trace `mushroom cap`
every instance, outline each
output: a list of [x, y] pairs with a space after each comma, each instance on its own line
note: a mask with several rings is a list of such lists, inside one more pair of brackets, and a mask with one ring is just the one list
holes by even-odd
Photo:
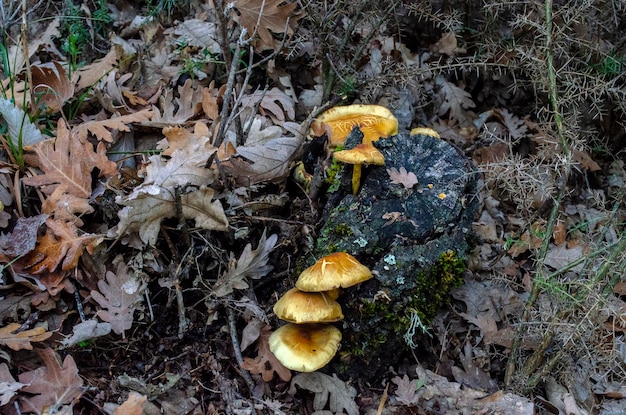
[[303, 292], [296, 288], [292, 288], [283, 295], [274, 306], [273, 310], [277, 317], [288, 322], [299, 324], [306, 323], [327, 323], [339, 321], [344, 318], [340, 305], [325, 292]]
[[330, 362], [336, 353], [342, 337], [341, 332], [331, 324], [294, 324], [290, 323], [279, 328], [269, 336], [269, 349], [282, 364], [289, 369], [304, 372], [312, 372], [321, 368]]
[[411, 130], [410, 133], [411, 136], [416, 135], [424, 135], [436, 138], [440, 138], [440, 135], [434, 130], [430, 128], [426, 127], [416, 127]]
[[356, 104], [352, 105], [334, 107], [326, 111], [317, 117], [317, 121], [327, 124], [332, 132], [330, 138], [330, 147], [336, 147], [343, 144], [346, 138], [355, 126], [359, 126], [364, 135], [363, 140], [364, 143], [370, 143], [377, 140], [381, 137], [385, 137], [398, 133], [398, 121], [391, 111], [385, 107], [377, 105], [371, 105]]
[[327, 291], [341, 287], [346, 288], [357, 284], [372, 278], [372, 272], [352, 256], [346, 253], [341, 252], [337, 252], [321, 258], [313, 265], [302, 272], [299, 277], [295, 285], [299, 290], [303, 291], [312, 292]]
[[334, 158], [339, 161], [350, 164], [362, 164], [385, 165], [385, 159], [383, 154], [371, 144], [362, 143], [357, 145], [352, 149], [338, 151], [332, 154]]

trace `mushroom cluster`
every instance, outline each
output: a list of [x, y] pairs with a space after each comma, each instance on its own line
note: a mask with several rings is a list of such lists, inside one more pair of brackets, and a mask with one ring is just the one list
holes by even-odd
[[372, 272], [352, 256], [341, 251], [321, 258], [313, 265], [302, 272], [296, 282], [296, 286], [285, 293], [273, 307], [275, 315], [288, 323], [272, 333], [269, 339], [269, 347], [271, 351], [282, 364], [289, 369], [304, 372], [313, 372], [328, 364], [337, 352], [342, 336], [340, 330], [330, 324], [344, 319], [341, 307], [337, 301], [340, 288], [347, 288], [372, 278]]
[[364, 105], [357, 104], [346, 106], [334, 107], [324, 112], [316, 120], [327, 125], [331, 147], [335, 148], [344, 144], [346, 138], [357, 125], [363, 134], [363, 139], [361, 143], [350, 149], [341, 150], [334, 153], [334, 158], [341, 162], [353, 165], [352, 184], [353, 195], [357, 193], [360, 186], [361, 166], [365, 164], [384, 165], [385, 161], [383, 154], [373, 146], [372, 142], [376, 141], [383, 137], [387, 137], [398, 133], [398, 121], [390, 110], [384, 107], [376, 105]]

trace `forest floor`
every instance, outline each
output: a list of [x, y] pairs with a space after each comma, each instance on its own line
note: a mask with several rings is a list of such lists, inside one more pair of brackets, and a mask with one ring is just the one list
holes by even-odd
[[[624, 145], [626, 141], [626, 8], [624, 1], [523, 2], [321, 1], [69, 0], [2, 2], [2, 84], [0, 142], [0, 412], [48, 414], [443, 414], [626, 414], [626, 266]], [[398, 358], [383, 378], [365, 381], [327, 370], [301, 374], [287, 370], [268, 349], [268, 336], [280, 324], [271, 309], [278, 298], [293, 284], [300, 261], [310, 256], [320, 229], [327, 188], [322, 180], [313, 188], [300, 164], [317, 132], [311, 121], [328, 108], [356, 103], [381, 105], [395, 112], [401, 132], [428, 126], [474, 163], [479, 173], [478, 205], [462, 281], [412, 349], [388, 350]], [[346, 365], [367, 365], [367, 356], [348, 356], [336, 355]]]

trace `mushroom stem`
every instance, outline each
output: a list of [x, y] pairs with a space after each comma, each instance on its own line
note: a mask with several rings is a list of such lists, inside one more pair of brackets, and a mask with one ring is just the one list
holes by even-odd
[[360, 186], [361, 170], [361, 164], [354, 164], [353, 169], [352, 181], [352, 185], [353, 195], [356, 195], [358, 191]]

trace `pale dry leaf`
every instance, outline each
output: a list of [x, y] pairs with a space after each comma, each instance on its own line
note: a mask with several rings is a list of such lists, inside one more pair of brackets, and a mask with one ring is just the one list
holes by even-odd
[[95, 210], [89, 203], [88, 199], [76, 196], [68, 192], [66, 186], [62, 184], [55, 189], [53, 193], [46, 198], [42, 204], [42, 212], [57, 220], [64, 222], [72, 222], [78, 227], [82, 227], [84, 223], [78, 216], [91, 213]]
[[498, 109], [498, 112], [501, 116], [502, 121], [508, 130], [512, 138], [516, 140], [524, 137], [528, 130], [525, 120], [521, 119], [514, 114], [505, 109]]
[[339, 379], [334, 373], [332, 377], [319, 372], [297, 374], [292, 380], [288, 391], [290, 395], [295, 395], [297, 391], [296, 386], [303, 388], [314, 393], [313, 410], [323, 410], [327, 404], [331, 412], [338, 413], [346, 413], [349, 415], [358, 415], [359, 411], [358, 407], [354, 400], [357, 394], [356, 389]]
[[74, 83], [71, 82], [65, 69], [60, 62], [54, 61], [55, 62], [42, 63], [31, 66], [33, 91], [37, 98], [37, 106], [43, 108], [52, 113], [60, 111], [65, 103], [74, 96]]
[[131, 131], [129, 124], [146, 122], [150, 120], [154, 114], [152, 110], [147, 108], [136, 112], [124, 115], [115, 115], [108, 119], [102, 120], [93, 120], [84, 122], [74, 128], [73, 132], [79, 140], [86, 141], [89, 132], [95, 136], [100, 141], [113, 142], [113, 136], [110, 130], [115, 130], [123, 132], [127, 132]]
[[[544, 264], [558, 270], [564, 267], [570, 263], [583, 257], [585, 253], [585, 249], [583, 245], [577, 245], [570, 248], [565, 244], [557, 246], [551, 245], [546, 255]], [[580, 271], [584, 265], [582, 262], [571, 269], [573, 271]]]
[[[251, 35], [256, 31], [260, 39], [256, 47], [261, 50], [274, 48], [273, 36], [270, 32], [279, 33], [284, 33], [286, 28], [287, 22], [298, 4], [296, 2], [285, 4], [284, 0], [235, 0], [234, 5], [238, 12], [233, 15], [234, 19], [247, 30], [248, 34]], [[290, 25], [295, 24], [298, 18], [293, 16], [290, 20]], [[291, 27], [287, 27], [287, 31], [291, 33]]]
[[234, 177], [238, 185], [246, 186], [265, 181], [278, 181], [284, 179], [289, 173], [289, 164], [302, 144], [302, 135], [298, 133], [293, 136], [284, 136], [281, 128], [276, 126], [262, 127], [262, 121], [257, 117], [252, 124], [246, 145], [237, 147], [236, 154], [242, 157], [231, 157], [229, 161], [221, 164], [225, 170]]
[[395, 392], [395, 396], [398, 401], [402, 404], [408, 406], [416, 405], [419, 402], [420, 396], [418, 393], [418, 381], [409, 379], [409, 377], [405, 374], [401, 379], [398, 375], [390, 380], [398, 386]]
[[264, 381], [269, 383], [273, 378], [275, 372], [285, 383], [291, 379], [291, 371], [282, 365], [275, 356], [269, 349], [269, 338], [272, 332], [270, 326], [264, 325], [260, 331], [257, 346], [258, 354], [256, 358], [245, 357], [241, 367], [244, 369], [249, 371], [253, 374], [261, 374]]
[[258, 339], [261, 333], [261, 329], [266, 325], [263, 321], [257, 318], [252, 318], [244, 328], [242, 334], [240, 343], [240, 347], [241, 351], [245, 351], [246, 349]]
[[[162, 220], [176, 216], [178, 211], [176, 205], [177, 204], [173, 191], [162, 192], [158, 194], [141, 193], [131, 198], [118, 200], [117, 203], [126, 206], [117, 213], [121, 222], [109, 232], [109, 236], [120, 236], [124, 234], [137, 233], [144, 244], [155, 246]], [[201, 188], [192, 192], [180, 195], [180, 211], [184, 219], [194, 219], [196, 226], [209, 230], [226, 231], [228, 227], [228, 222], [220, 202], [213, 199], [214, 191], [209, 188]]]
[[0, 98], [0, 112], [8, 128], [8, 139], [17, 147], [23, 147], [37, 144], [45, 139], [37, 127], [30, 121], [30, 117], [23, 110], [17, 106], [9, 99]]
[[0, 406], [7, 405], [13, 397], [20, 390], [26, 385], [16, 381], [11, 374], [8, 367], [5, 363], [0, 363]]
[[214, 286], [212, 291], [215, 296], [222, 297], [231, 293], [236, 289], [243, 289], [248, 288], [247, 278], [258, 279], [268, 274], [274, 268], [268, 264], [270, 254], [279, 236], [274, 234], [267, 238], [264, 230], [259, 242], [257, 248], [253, 250], [251, 244], [247, 244], [238, 260], [231, 254], [231, 258], [229, 262], [229, 268], [223, 275], [219, 277]]
[[107, 55], [102, 58], [80, 68], [77, 72], [79, 79], [75, 90], [80, 91], [95, 84], [115, 68], [120, 57], [121, 53], [121, 49], [113, 45]]
[[[107, 279], [98, 281], [98, 291], [92, 289], [91, 296], [102, 309], [98, 310], [96, 315], [106, 322], [110, 323], [114, 333], [123, 335], [125, 331], [131, 328], [134, 320], [134, 311], [142, 309], [142, 301], [145, 288], [145, 283], [141, 281], [141, 277], [137, 275], [128, 267], [121, 258], [116, 258], [119, 262], [115, 272], [107, 271], [105, 278]], [[125, 285], [132, 285], [134, 289], [124, 289]]]
[[96, 318], [87, 320], [75, 325], [72, 330], [72, 335], [63, 339], [60, 343], [60, 349], [71, 347], [81, 342], [89, 340], [109, 334], [111, 331], [111, 324], [107, 322], [98, 322]]
[[436, 84], [440, 89], [443, 99], [437, 115], [442, 116], [449, 112], [449, 117], [451, 120], [455, 120], [462, 124], [467, 120], [466, 110], [470, 108], [474, 108], [475, 104], [472, 99], [471, 94], [448, 81], [442, 76], [437, 76], [435, 79]]
[[67, 127], [62, 118], [58, 124], [56, 138], [45, 140], [32, 146], [25, 147], [24, 160], [26, 164], [41, 169], [44, 173], [35, 176], [22, 178], [22, 182], [30, 186], [38, 186], [47, 195], [51, 195], [59, 185], [64, 185], [69, 194], [86, 199], [92, 195], [92, 173], [96, 168], [99, 172], [99, 177], [111, 177], [117, 173], [117, 165], [107, 158], [106, 149], [103, 143], [99, 143], [95, 151], [91, 143], [77, 139]]
[[21, 390], [34, 395], [23, 400], [24, 405], [23, 412], [34, 411], [41, 414], [46, 406], [64, 404], [69, 404], [81, 396], [83, 389], [83, 379], [79, 376], [77, 367], [75, 362], [71, 355], [67, 355], [62, 363], [55, 351], [49, 348], [38, 350], [38, 352], [45, 365], [40, 368], [19, 374], [19, 381], [27, 385]]
[[282, 122], [295, 119], [295, 102], [288, 94], [275, 87], [267, 91], [260, 90], [248, 95], [243, 96], [241, 102], [242, 108], [255, 108], [258, 103], [260, 115], [266, 115], [270, 117], [274, 123], [278, 124]]
[[21, 326], [17, 323], [11, 323], [4, 327], [0, 328], [0, 344], [4, 345], [16, 351], [21, 350], [32, 350], [33, 348], [31, 342], [40, 342], [49, 338], [54, 333], [50, 332], [47, 332], [44, 327], [36, 327], [32, 329], [16, 332]]
[[153, 105], [154, 114], [152, 118], [152, 123], [175, 124], [180, 124], [184, 123], [202, 111], [203, 86], [192, 87], [192, 82], [189, 78], [184, 85], [178, 87], [179, 97], [175, 98], [172, 90], [168, 90], [161, 96], [160, 101], [162, 113]]
[[406, 168], [403, 165], [399, 170], [395, 168], [386, 169], [389, 175], [391, 180], [389, 181], [393, 184], [399, 184], [403, 186], [407, 189], [410, 189], [419, 183], [416, 175], [412, 172], [407, 172]]
[[187, 19], [176, 26], [175, 28], [166, 30], [165, 34], [173, 33], [175, 35], [179, 37], [178, 43], [195, 47], [206, 48], [213, 54], [221, 54], [221, 49], [216, 39], [217, 33], [216, 34], [217, 27], [216, 23], [204, 21], [199, 19]]

